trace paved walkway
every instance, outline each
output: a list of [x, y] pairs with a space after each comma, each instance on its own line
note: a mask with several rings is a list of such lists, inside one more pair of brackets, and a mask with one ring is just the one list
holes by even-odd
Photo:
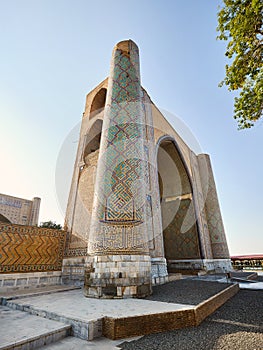
[[[102, 335], [102, 321], [103, 317], [107, 316], [116, 318], [121, 317], [140, 316], [140, 315], [160, 313], [172, 311], [191, 309], [195, 305], [188, 305], [153, 301], [142, 299], [100, 299], [86, 298], [83, 294], [82, 290], [71, 290], [71, 291], [26, 297], [12, 300], [7, 300], [7, 306], [17, 310], [16, 312], [23, 314], [30, 318], [30, 314], [44, 317], [45, 320], [49, 319], [58, 321], [63, 325], [70, 325], [72, 328], [73, 335], [86, 341], [101, 337]], [[27, 333], [22, 330], [28, 326], [22, 321], [19, 328], [13, 327], [2, 328], [0, 323], [0, 340], [2, 336], [11, 338], [15, 336], [27, 337]], [[9, 324], [14, 323], [10, 320]], [[37, 323], [35, 328], [38, 329]], [[26, 313], [21, 311], [27, 311]]]
[[83, 294], [82, 290], [74, 290], [72, 291], [62, 292], [58, 294], [50, 294], [39, 296], [23, 298], [23, 299], [14, 300], [13, 303], [22, 306], [26, 306], [30, 305], [32, 308], [50, 311], [70, 318], [71, 317], [77, 318], [86, 321], [97, 319], [105, 316], [122, 317], [136, 316], [146, 314], [151, 314], [192, 308], [195, 305], [188, 305], [153, 301], [142, 299], [102, 299], [86, 298]]
[[[11, 349], [15, 346], [17, 347], [30, 342], [32, 346], [45, 350], [110, 350], [119, 349], [115, 347], [125, 341], [132, 341], [140, 337], [114, 341], [103, 337], [93, 340], [92, 342], [69, 336], [67, 337], [70, 326], [59, 322], [32, 315], [28, 313], [11, 309], [5, 306], [0, 306], [0, 350]], [[44, 344], [50, 342], [54, 342], [54, 343], [44, 346]]]
[[28, 342], [34, 342], [35, 346], [40, 346], [47, 342], [56, 341], [61, 339], [67, 336], [68, 331], [70, 328], [69, 326], [55, 321], [31, 315], [25, 312], [18, 311], [10, 309], [4, 306], [0, 306], [0, 349], [9, 349], [13, 346], [23, 345]]

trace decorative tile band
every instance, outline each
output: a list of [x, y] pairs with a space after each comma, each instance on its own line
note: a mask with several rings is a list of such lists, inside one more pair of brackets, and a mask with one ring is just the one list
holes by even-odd
[[10, 225], [0, 224], [0, 273], [30, 272], [45, 271], [60, 271], [62, 268], [62, 261], [63, 257], [66, 233], [65, 231], [28, 226], [9, 224]]

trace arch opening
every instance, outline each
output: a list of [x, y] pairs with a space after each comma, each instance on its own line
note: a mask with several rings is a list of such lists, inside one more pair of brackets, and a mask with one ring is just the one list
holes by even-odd
[[95, 96], [91, 104], [90, 113], [90, 119], [97, 115], [97, 114], [101, 112], [101, 110], [105, 108], [106, 98], [107, 93], [107, 89], [105, 88], [101, 88]]
[[167, 262], [168, 272], [178, 272], [178, 261], [195, 260], [201, 259], [199, 237], [199, 232], [196, 220], [195, 208], [194, 203], [192, 187], [189, 175], [181, 155], [172, 139], [164, 139], [159, 145], [157, 156], [159, 187], [161, 205], [162, 223], [163, 231], [164, 251]]
[[94, 194], [95, 186], [97, 165], [99, 152], [101, 135], [103, 122], [98, 118], [92, 125], [85, 138], [82, 156], [82, 160], [80, 164], [80, 170], [78, 180], [78, 187], [75, 202], [74, 216], [72, 224], [72, 234], [76, 237], [78, 244], [86, 244], [88, 240], [88, 235], [90, 224], [90, 220], [92, 212]]
[[83, 155], [83, 159], [86, 164], [87, 159], [90, 155], [91, 154], [99, 150], [100, 146], [100, 142], [101, 138], [102, 127], [103, 121], [99, 119], [95, 121], [90, 130], [86, 136], [85, 145]]

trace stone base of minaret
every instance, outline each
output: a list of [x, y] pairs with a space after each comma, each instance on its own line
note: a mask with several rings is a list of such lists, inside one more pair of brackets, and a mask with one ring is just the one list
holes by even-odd
[[142, 298], [152, 294], [151, 281], [151, 258], [147, 255], [111, 255], [109, 256], [91, 256], [87, 258], [85, 273], [84, 294], [86, 297], [105, 298]]
[[167, 263], [165, 258], [161, 257], [156, 257], [158, 258], [151, 258], [151, 271], [152, 285], [157, 285], [166, 283], [169, 281], [167, 267]]

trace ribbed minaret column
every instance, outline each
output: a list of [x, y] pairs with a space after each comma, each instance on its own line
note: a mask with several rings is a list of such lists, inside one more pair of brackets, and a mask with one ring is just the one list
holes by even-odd
[[88, 252], [89, 256], [86, 267], [84, 292], [86, 296], [103, 297], [142, 297], [151, 293], [151, 262], [149, 254], [148, 237], [146, 228], [145, 211], [146, 196], [145, 187], [145, 154], [144, 145], [145, 129], [142, 100], [139, 65], [139, 55], [138, 48], [134, 42], [129, 40], [118, 43], [113, 50], [104, 117], [95, 188], [94, 202], [88, 246]]

